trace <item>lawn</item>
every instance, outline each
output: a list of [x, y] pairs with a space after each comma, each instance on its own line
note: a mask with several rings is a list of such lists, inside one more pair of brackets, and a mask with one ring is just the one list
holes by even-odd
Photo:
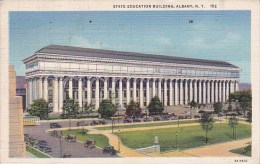
[[99, 134], [94, 134], [82, 133], [82, 129], [77, 129], [79, 130], [69, 130], [63, 131], [63, 135], [65, 136], [69, 134], [77, 135], [76, 136], [78, 141], [84, 142], [88, 139], [93, 140], [95, 140], [96, 144], [96, 146], [97, 146], [101, 148], [105, 147], [105, 146], [109, 145], [109, 141], [107, 137], [103, 135]]
[[[162, 122], [152, 123], [136, 124], [121, 125], [119, 126], [116, 125], [114, 128], [115, 129], [123, 129], [132, 128], [147, 127], [159, 126], [172, 125], [178, 125], [178, 121], [173, 121], [169, 122]], [[193, 123], [197, 123], [197, 120], [181, 120], [180, 119], [179, 124], [186, 124]], [[112, 127], [110, 126], [106, 126], [108, 127], [98, 127], [95, 129], [102, 130], [112, 130]]]
[[244, 147], [242, 148], [235, 149], [230, 151], [233, 153], [234, 153], [242, 155], [251, 157], [251, 148], [250, 150], [246, 152], [244, 151]]
[[30, 153], [38, 158], [51, 158], [40, 151], [28, 146], [26, 146], [26, 151]]
[[[161, 145], [161, 152], [172, 150], [176, 149], [176, 133], [177, 131], [177, 148], [180, 150], [197, 147], [201, 146], [205, 146], [205, 131], [203, 131], [199, 125], [194, 125], [196, 126], [191, 126], [179, 128], [175, 128], [159, 129], [150, 130], [123, 132], [119, 134], [120, 137], [123, 144], [133, 149], [136, 149], [145, 147], [152, 146], [154, 141], [154, 136], [158, 136], [160, 147]], [[232, 141], [232, 130], [227, 124], [224, 123], [220, 124], [214, 124], [214, 127], [208, 134], [209, 139], [208, 144], [212, 144], [219, 143], [227, 141]], [[238, 124], [237, 129], [237, 139], [248, 138], [246, 137], [251, 137], [251, 125], [243, 124]]]

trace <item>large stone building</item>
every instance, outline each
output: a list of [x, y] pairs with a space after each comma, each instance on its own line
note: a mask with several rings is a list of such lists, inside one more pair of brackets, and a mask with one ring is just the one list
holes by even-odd
[[206, 60], [176, 57], [146, 54], [84, 48], [54, 45], [49, 45], [39, 50], [33, 55], [23, 60], [26, 67], [26, 77], [28, 81], [27, 94], [27, 107], [31, 104], [34, 99], [43, 98], [50, 102], [50, 105], [55, 113], [61, 112], [64, 99], [69, 98], [75, 99], [81, 107], [85, 103], [91, 104], [95, 105], [95, 109], [99, 109], [99, 102], [103, 99], [111, 99], [118, 107], [123, 109], [131, 100], [139, 102], [142, 108], [147, 107], [153, 96], [158, 96], [165, 106], [186, 105], [192, 100], [204, 104], [211, 104], [217, 102], [225, 102], [230, 94], [238, 89], [239, 75], [239, 68], [229, 63], [221, 61]]

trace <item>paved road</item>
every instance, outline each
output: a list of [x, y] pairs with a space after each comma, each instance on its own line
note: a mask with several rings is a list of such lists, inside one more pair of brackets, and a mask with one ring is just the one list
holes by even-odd
[[[24, 132], [29, 134], [29, 136], [33, 137], [39, 140], [46, 140], [48, 144], [52, 149], [52, 152], [48, 153], [46, 153], [55, 158], [60, 158], [61, 154], [60, 144], [60, 140], [59, 138], [50, 136], [49, 134], [45, 132], [47, 129], [51, 129], [49, 127], [50, 122], [43, 122], [38, 126], [29, 126], [25, 127]], [[66, 141], [63, 138], [62, 145], [62, 154], [63, 154], [67, 153], [72, 155], [72, 157], [80, 158], [89, 157], [117, 157], [115, 156], [110, 156], [102, 153], [102, 150], [98, 148], [94, 148], [90, 149], [84, 147], [82, 143], [78, 142], [70, 143]], [[59, 123], [64, 127], [69, 127], [69, 121], [63, 121]], [[71, 126], [76, 126], [76, 121], [71, 121]]]

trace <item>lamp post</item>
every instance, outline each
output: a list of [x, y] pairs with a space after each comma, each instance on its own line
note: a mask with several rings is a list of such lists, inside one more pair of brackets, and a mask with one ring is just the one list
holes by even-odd
[[178, 132], [176, 131], [175, 139], [176, 145], [176, 150], [178, 150], [178, 141], [177, 143], [178, 139], [177, 141], [178, 136]]
[[63, 134], [61, 130], [60, 133], [60, 156], [62, 159], [62, 153], [63, 155], [62, 150], [62, 138]]
[[120, 128], [118, 131], [118, 152], [120, 152], [120, 137], [119, 139], [120, 132]]

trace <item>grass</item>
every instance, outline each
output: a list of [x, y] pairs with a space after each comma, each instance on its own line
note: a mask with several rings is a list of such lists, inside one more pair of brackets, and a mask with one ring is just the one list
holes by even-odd
[[[172, 121], [170, 122], [162, 122], [152, 123], [136, 124], [130, 124], [126, 125], [114, 126], [114, 130], [119, 129], [135, 128], [144, 127], [162, 126], [169, 125], [178, 125], [178, 121]], [[181, 120], [180, 119], [179, 124], [186, 124], [193, 123], [197, 123], [197, 120]], [[107, 126], [105, 127], [98, 127], [95, 129], [102, 130], [112, 130], [112, 127], [111, 126]]]
[[244, 147], [240, 148], [231, 150], [232, 153], [234, 153], [242, 155], [251, 157], [251, 148], [249, 151], [245, 152], [244, 149], [246, 147]]
[[26, 151], [30, 153], [38, 158], [51, 158], [40, 151], [28, 146], [26, 146]]
[[[123, 132], [116, 135], [119, 135], [123, 144], [133, 149], [136, 149], [151, 146], [153, 145], [155, 136], [158, 136], [160, 147], [161, 145], [161, 152], [163, 152], [176, 149], [176, 132], [178, 132], [177, 137], [177, 148], [180, 150], [202, 146], [205, 146], [205, 130], [204, 132], [198, 124], [194, 126], [183, 127], [178, 129], [177, 127], [173, 128], [159, 129], [150, 130]], [[232, 135], [232, 129], [228, 125], [223, 123], [224, 124], [214, 124], [214, 128], [208, 132], [208, 137], [209, 139], [208, 144], [214, 144], [233, 140]], [[251, 126], [244, 124], [237, 124], [237, 139], [247, 138], [251, 136]]]
[[75, 130], [69, 130], [63, 131], [63, 135], [66, 136], [66, 135], [71, 134], [76, 135], [78, 141], [84, 142], [88, 139], [91, 140], [95, 140], [96, 144], [96, 146], [97, 146], [101, 148], [105, 147], [105, 146], [109, 145], [109, 141], [107, 137], [103, 135], [99, 134], [92, 134], [84, 133], [83, 134], [82, 129], [79, 129]]

